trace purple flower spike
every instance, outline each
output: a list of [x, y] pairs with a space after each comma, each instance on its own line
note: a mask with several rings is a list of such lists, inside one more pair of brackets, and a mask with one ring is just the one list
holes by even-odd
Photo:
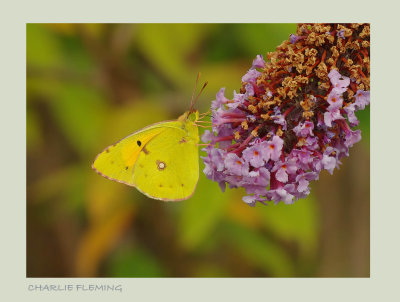
[[253, 61], [251, 67], [243, 77], [239, 93], [234, 92], [232, 100], [225, 97], [225, 89], [221, 88], [212, 104], [212, 132], [205, 131], [201, 139], [208, 144], [203, 150], [208, 154], [202, 158], [205, 165], [204, 172], [208, 178], [218, 183], [221, 189], [243, 187], [247, 194], [242, 199], [248, 205], [255, 206], [257, 202], [264, 204], [269, 202], [290, 204], [310, 194], [310, 182], [318, 179], [321, 171], [326, 170], [331, 174], [341, 163], [342, 158], [349, 155], [349, 148], [361, 139], [361, 131], [350, 128], [359, 125], [355, 112], [362, 110], [370, 103], [369, 80], [369, 24], [300, 24], [296, 33], [278, 47], [275, 52], [266, 54], [266, 60], [259, 54]]

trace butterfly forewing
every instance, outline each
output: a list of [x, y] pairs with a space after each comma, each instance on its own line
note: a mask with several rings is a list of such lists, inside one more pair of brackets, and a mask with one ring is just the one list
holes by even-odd
[[108, 147], [101, 153], [97, 156], [92, 166], [98, 173], [107, 178], [130, 185], [133, 185], [133, 167], [140, 153], [148, 142], [162, 132], [163, 132], [163, 128], [157, 127], [155, 128], [150, 128], [133, 134]]

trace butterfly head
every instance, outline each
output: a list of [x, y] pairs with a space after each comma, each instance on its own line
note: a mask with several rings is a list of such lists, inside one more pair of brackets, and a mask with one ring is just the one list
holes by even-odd
[[199, 118], [199, 114], [198, 110], [189, 111], [191, 110], [187, 111], [177, 119], [180, 121], [185, 122], [189, 121], [192, 122], [196, 122]]

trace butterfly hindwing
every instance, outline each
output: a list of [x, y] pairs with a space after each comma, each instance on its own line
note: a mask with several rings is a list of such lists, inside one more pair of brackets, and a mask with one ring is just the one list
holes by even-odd
[[178, 128], [167, 128], [162, 134], [151, 140], [146, 144], [145, 148], [139, 155], [134, 168], [134, 185], [142, 192], [152, 198], [164, 200], [181, 200], [189, 198], [195, 190], [199, 176], [199, 170], [197, 141]]

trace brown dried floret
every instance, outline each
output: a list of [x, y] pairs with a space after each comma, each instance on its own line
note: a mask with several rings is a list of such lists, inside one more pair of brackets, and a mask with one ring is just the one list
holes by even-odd
[[331, 50], [332, 54], [332, 57], [336, 58], [337, 57], [340, 55], [338, 50], [336, 46], [332, 46], [330, 50]]
[[325, 37], [329, 42], [329, 43], [333, 44], [335, 39], [335, 37], [329, 33], [327, 33]]
[[328, 90], [330, 88], [330, 84], [329, 80], [324, 81], [326, 82], [321, 82], [319, 86], [320, 89]]
[[360, 38], [365, 38], [370, 36], [370, 27], [368, 26], [364, 26], [363, 29], [359, 35]]
[[305, 55], [311, 57], [309, 56], [314, 57], [318, 54], [318, 51], [314, 48], [309, 48], [305, 49]]
[[308, 57], [308, 59], [306, 63], [307, 66], [314, 66], [318, 59], [316, 58], [318, 57], [314, 57], [315, 56], [311, 57]]
[[316, 37], [316, 41], [315, 45], [320, 46], [324, 44], [325, 42], [325, 35], [317, 35]]
[[317, 34], [314, 32], [313, 32], [309, 34], [305, 40], [306, 44], [310, 45], [314, 45], [317, 39]]
[[304, 111], [303, 114], [302, 114], [305, 119], [310, 119], [313, 115], [314, 117], [314, 112], [310, 111]]
[[239, 140], [240, 138], [240, 132], [238, 131], [237, 130], [234, 134], [234, 136], [235, 140]]
[[[258, 96], [248, 98], [251, 104], [246, 107], [254, 114], [261, 113], [261, 119], [265, 121], [271, 121], [271, 112], [277, 106], [283, 106], [284, 110], [295, 109], [297, 115], [304, 119], [315, 119], [314, 108], [318, 105], [317, 99], [326, 99], [331, 88], [331, 84], [328, 74], [333, 69], [338, 69], [339, 73], [351, 79], [351, 83], [346, 93], [346, 102], [351, 102], [357, 89], [369, 89], [369, 73], [370, 69], [369, 62], [369, 24], [298, 24], [297, 31], [297, 41], [292, 44], [289, 40], [285, 41], [277, 48], [275, 52], [267, 53], [268, 60], [263, 69], [262, 75], [256, 80], [258, 87], [266, 87], [262, 97]], [[241, 128], [248, 129], [251, 125], [244, 121]], [[317, 98], [312, 95], [316, 93]], [[338, 31], [342, 31], [339, 36]]]
[[322, 62], [317, 66], [316, 75], [321, 79], [327, 79], [328, 77], [328, 70], [326, 64], [323, 62]]
[[253, 105], [249, 105], [248, 108], [251, 112], [255, 114], [256, 113], [258, 112], [257, 107], [256, 107]]
[[353, 90], [349, 89], [347, 90], [348, 98], [351, 99], [352, 99], [355, 93], [354, 94]]
[[281, 137], [283, 134], [283, 132], [281, 128], [278, 128], [277, 132], [276, 130], [276, 135], [277, 135]]
[[287, 96], [291, 99], [292, 99], [297, 96], [297, 94], [296, 90], [290, 90], [289, 92], [288, 90]]
[[367, 48], [370, 47], [370, 42], [368, 41], [362, 41], [361, 45], [362, 45], [363, 48]]
[[262, 114], [260, 115], [262, 119], [267, 120], [271, 119], [270, 118], [270, 116], [267, 112], [266, 114]]
[[286, 89], [282, 87], [278, 87], [280, 88], [277, 88], [277, 92], [281, 97], [286, 98]]
[[327, 59], [326, 63], [330, 65], [333, 65], [335, 62], [336, 61], [332, 58], [328, 58], [330, 59]]
[[352, 23], [351, 26], [353, 29], [358, 29], [359, 27], [360, 25], [361, 27], [362, 23]]

